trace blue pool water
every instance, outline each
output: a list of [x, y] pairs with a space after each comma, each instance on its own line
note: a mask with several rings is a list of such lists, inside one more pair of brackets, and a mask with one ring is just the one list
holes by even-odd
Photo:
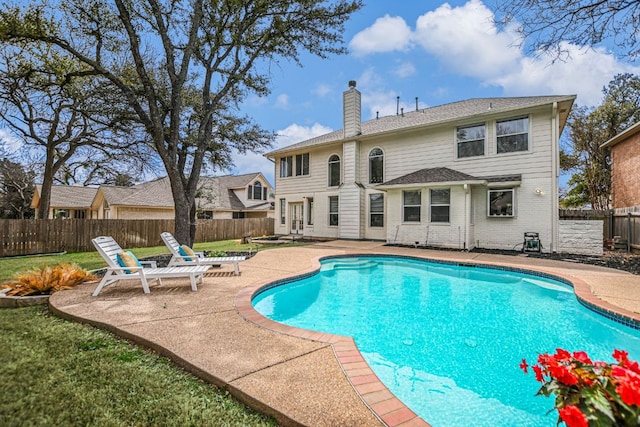
[[556, 426], [556, 413], [546, 414], [554, 406], [551, 399], [534, 396], [539, 387], [532, 372], [526, 375], [518, 367], [523, 357], [533, 364], [540, 353], [553, 353], [559, 347], [573, 351], [584, 350], [595, 360], [612, 361], [611, 354], [615, 348], [624, 349], [636, 360], [640, 354], [640, 332], [612, 321], [582, 306], [577, 300], [570, 286], [554, 280], [507, 271], [433, 263], [418, 260], [390, 257], [359, 257], [325, 259], [317, 274], [264, 291], [254, 298], [253, 303], [257, 311], [273, 320], [297, 327], [353, 337], [363, 356], [377, 375], [391, 391], [416, 413], [435, 427], [458, 426]]

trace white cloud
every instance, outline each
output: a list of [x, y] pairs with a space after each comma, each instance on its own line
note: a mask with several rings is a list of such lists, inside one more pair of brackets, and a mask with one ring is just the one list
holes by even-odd
[[627, 72], [636, 74], [640, 73], [640, 67], [634, 67], [617, 61], [615, 57], [601, 48], [585, 50], [577, 46], [565, 42], [561, 47], [569, 52], [570, 58], [566, 61], [560, 61], [550, 64], [552, 58], [542, 55], [536, 58], [526, 57], [521, 58], [519, 69], [511, 73], [497, 76], [488, 82], [502, 87], [509, 96], [526, 95], [534, 93], [547, 94], [578, 94], [577, 104], [590, 106], [599, 104], [602, 100], [602, 88], [608, 84], [616, 74]]
[[22, 141], [18, 138], [7, 129], [5, 128], [0, 128], [0, 149], [4, 149], [6, 153], [13, 153], [22, 147]]
[[320, 97], [324, 97], [332, 93], [333, 91], [332, 87], [330, 85], [324, 84], [319, 84], [313, 91], [313, 93]]
[[411, 30], [402, 17], [392, 17], [387, 14], [383, 17], [377, 19], [373, 25], [361, 31], [355, 35], [349, 44], [349, 47], [355, 56], [363, 56], [372, 53], [390, 52], [398, 50], [403, 51], [409, 49], [411, 42]]
[[277, 96], [274, 106], [275, 108], [286, 109], [289, 107], [289, 98], [287, 94], [281, 94]]
[[[282, 130], [277, 131], [276, 140], [271, 148], [265, 151], [270, 151], [328, 133], [332, 131], [332, 129], [315, 122], [312, 126], [302, 126], [297, 124], [293, 124]], [[260, 153], [247, 153], [242, 155], [236, 154], [234, 158], [235, 167], [231, 171], [236, 174], [243, 174], [255, 172], [262, 172], [272, 185], [275, 183], [274, 174], [275, 170], [274, 163], [267, 159]]]
[[437, 59], [445, 70], [478, 79], [482, 84], [502, 87], [506, 96], [554, 94], [577, 94], [580, 105], [595, 105], [601, 101], [602, 90], [616, 74], [625, 72], [640, 73], [640, 68], [621, 62], [612, 54], [603, 48], [590, 49], [566, 43], [562, 46], [571, 54], [566, 61], [552, 61], [551, 57], [544, 55], [526, 56], [518, 46], [519, 37], [515, 29], [518, 23], [499, 31], [493, 21], [494, 15], [481, 0], [470, 0], [460, 7], [452, 7], [446, 3], [432, 11], [425, 13], [417, 19], [415, 31], [409, 36], [415, 43]]
[[414, 65], [410, 62], [403, 62], [393, 70], [393, 72], [397, 77], [404, 78], [414, 75], [416, 73], [416, 69]]
[[493, 22], [493, 13], [479, 0], [471, 0], [465, 5], [453, 8], [446, 3], [434, 10], [419, 17], [416, 24], [415, 41], [428, 52], [434, 55], [449, 69], [459, 74], [483, 78], [495, 76], [497, 72], [504, 73], [518, 66], [518, 60], [522, 55], [521, 50], [515, 46], [518, 40], [518, 36], [511, 26], [504, 31], [499, 31]]

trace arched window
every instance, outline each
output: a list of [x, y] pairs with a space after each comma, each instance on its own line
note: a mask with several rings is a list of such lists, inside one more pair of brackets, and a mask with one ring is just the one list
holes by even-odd
[[330, 187], [338, 186], [340, 185], [341, 177], [340, 178], [341, 168], [340, 159], [338, 155], [332, 155], [329, 159], [328, 165], [329, 173], [329, 183], [328, 183]]
[[384, 156], [383, 151], [379, 148], [374, 148], [369, 154], [369, 183], [374, 184], [378, 184], [383, 182], [383, 168]]
[[266, 197], [263, 197], [263, 193], [266, 193], [266, 187], [264, 190], [260, 181], [256, 181], [252, 184], [254, 185], [249, 185], [248, 190], [248, 199], [261, 200], [266, 200]]

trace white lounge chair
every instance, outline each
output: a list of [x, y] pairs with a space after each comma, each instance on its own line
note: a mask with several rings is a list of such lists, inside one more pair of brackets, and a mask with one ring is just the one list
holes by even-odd
[[118, 255], [124, 252], [117, 242], [110, 236], [101, 236], [92, 239], [93, 244], [108, 265], [106, 273], [91, 296], [96, 296], [102, 291], [103, 287], [121, 280], [140, 279], [145, 294], [150, 292], [148, 280], [157, 280], [161, 284], [161, 279], [166, 278], [189, 278], [192, 290], [197, 292], [197, 287], [196, 283], [202, 283], [204, 275], [210, 266], [202, 265], [196, 265], [181, 267], [175, 267], [157, 268], [155, 261], [140, 261], [140, 264], [144, 263], [150, 265], [150, 267], [132, 266], [122, 266], [117, 262]]
[[243, 261], [247, 258], [244, 256], [212, 257], [206, 257], [200, 252], [194, 252], [194, 255], [182, 253], [179, 251], [181, 246], [171, 233], [167, 232], [162, 232], [161, 237], [162, 239], [171, 252], [172, 256], [171, 260], [169, 262], [169, 266], [182, 266], [205, 265], [211, 266], [229, 263], [234, 265], [234, 274], [239, 276], [239, 262]]

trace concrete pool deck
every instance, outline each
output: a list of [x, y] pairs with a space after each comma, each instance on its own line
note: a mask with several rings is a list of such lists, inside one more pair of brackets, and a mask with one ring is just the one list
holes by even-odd
[[423, 426], [428, 425], [392, 395], [370, 370], [350, 338], [295, 329], [271, 322], [255, 312], [250, 305], [250, 298], [254, 291], [270, 282], [312, 271], [317, 268], [319, 258], [332, 255], [359, 254], [390, 254], [459, 262], [507, 266], [545, 272], [572, 280], [578, 297], [609, 312], [640, 321], [640, 276], [616, 270], [582, 264], [529, 257], [418, 249], [384, 246], [382, 242], [332, 241], [301, 247], [284, 247], [261, 251], [240, 265], [240, 276], [234, 276], [232, 267], [210, 270], [197, 292], [192, 292], [187, 280], [163, 280], [163, 286], [151, 286], [151, 294], [144, 295], [139, 282], [122, 282], [105, 288], [98, 297], [90, 297], [97, 284], [86, 284], [72, 290], [55, 293], [49, 301], [51, 311], [63, 317], [96, 325], [155, 350], [196, 375], [230, 392], [246, 404], [275, 417], [280, 425], [331, 426]]

